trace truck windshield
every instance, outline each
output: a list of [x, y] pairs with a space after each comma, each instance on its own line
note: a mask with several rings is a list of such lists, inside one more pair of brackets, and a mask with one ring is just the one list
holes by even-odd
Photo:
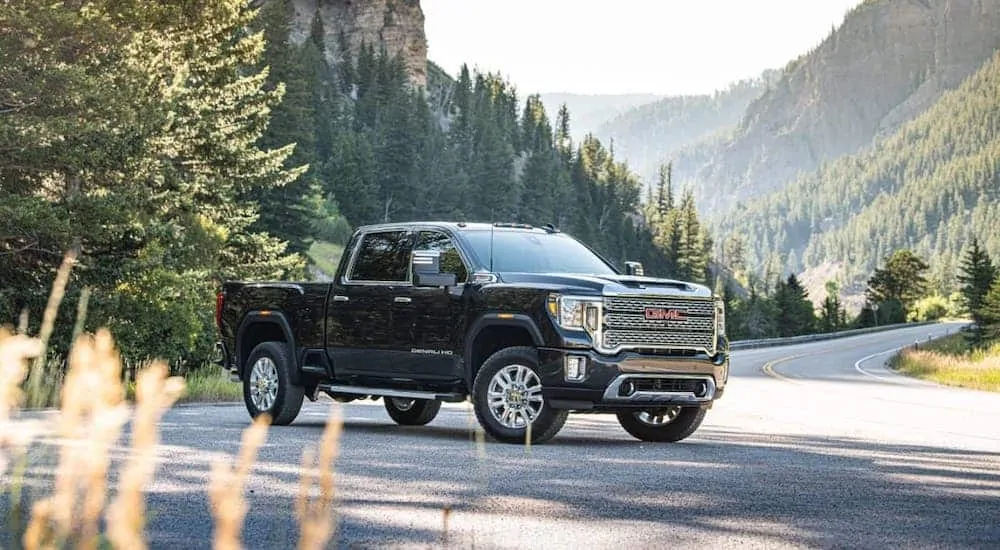
[[[543, 273], [563, 273], [605, 275], [615, 274], [614, 270], [585, 246], [571, 237], [561, 233], [543, 234], [521, 231], [494, 231], [493, 236], [493, 271], [498, 272]], [[486, 265], [490, 266], [491, 231], [477, 231], [464, 233], [480, 260]]]

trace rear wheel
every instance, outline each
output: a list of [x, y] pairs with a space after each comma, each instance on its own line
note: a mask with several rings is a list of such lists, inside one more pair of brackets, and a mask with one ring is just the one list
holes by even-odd
[[245, 405], [252, 418], [266, 413], [270, 415], [272, 425], [287, 425], [295, 419], [301, 407], [304, 396], [304, 387], [292, 384], [291, 373], [291, 364], [285, 343], [280, 342], [264, 342], [257, 345], [250, 353], [243, 374], [243, 389]]
[[389, 397], [384, 397], [383, 400], [385, 408], [391, 418], [397, 423], [401, 425], [424, 425], [432, 421], [438, 413], [441, 407], [441, 400], [434, 400], [412, 399]]
[[529, 347], [513, 347], [496, 352], [484, 362], [475, 379], [473, 390], [474, 410], [479, 421], [486, 432], [499, 441], [507, 443], [525, 443], [530, 429], [530, 442], [543, 443], [556, 435], [567, 419], [568, 411], [552, 409], [545, 401], [540, 380], [536, 370], [538, 366], [537, 351]]
[[676, 406], [655, 409], [632, 411], [621, 411], [617, 415], [620, 424], [629, 434], [638, 439], [651, 442], [675, 442], [685, 439], [694, 433], [701, 424], [708, 410], [700, 407], [682, 407]]

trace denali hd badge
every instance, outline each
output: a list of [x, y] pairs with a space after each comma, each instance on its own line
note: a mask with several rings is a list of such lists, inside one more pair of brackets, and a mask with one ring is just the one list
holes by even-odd
[[679, 309], [657, 308], [653, 307], [647, 307], [645, 310], [645, 320], [656, 320], [683, 321], [687, 319], [684, 311]]

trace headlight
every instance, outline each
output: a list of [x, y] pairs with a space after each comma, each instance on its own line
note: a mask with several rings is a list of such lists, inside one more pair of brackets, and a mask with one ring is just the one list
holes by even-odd
[[595, 299], [560, 296], [554, 294], [549, 296], [548, 303], [549, 312], [561, 327], [572, 330], [586, 330], [591, 333], [596, 332], [600, 322], [600, 314], [601, 300]]

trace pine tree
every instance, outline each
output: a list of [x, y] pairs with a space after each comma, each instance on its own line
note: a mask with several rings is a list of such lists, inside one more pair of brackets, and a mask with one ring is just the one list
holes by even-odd
[[989, 292], [993, 282], [997, 277], [996, 269], [989, 255], [980, 246], [978, 239], [974, 237], [960, 267], [961, 271], [957, 279], [962, 285], [961, 289], [964, 305], [968, 310], [976, 326], [971, 335], [974, 341], [978, 342], [982, 337], [982, 329], [984, 325], [983, 311], [986, 297]]
[[290, 0], [281, 0], [262, 5], [255, 22], [260, 25], [267, 42], [261, 61], [261, 69], [267, 69], [267, 87], [272, 90], [283, 89], [282, 101], [274, 107], [271, 122], [261, 141], [264, 147], [294, 146], [293, 154], [288, 159], [288, 167], [301, 167], [302, 176], [282, 186], [268, 189], [257, 188], [249, 196], [260, 205], [260, 217], [254, 227], [289, 243], [289, 251], [304, 253], [313, 242], [312, 227], [314, 212], [307, 203], [312, 174], [304, 173], [316, 161], [317, 137], [317, 103], [313, 95], [323, 84], [317, 72], [317, 64], [323, 62], [312, 41], [307, 41], [300, 49], [291, 44], [290, 36], [294, 7]]
[[815, 316], [812, 305], [808, 298], [808, 294], [794, 274], [790, 274], [784, 281], [779, 278], [776, 284], [774, 299], [777, 310], [776, 322], [778, 334], [784, 337], [810, 333], [815, 323]]
[[884, 268], [877, 269], [869, 280], [867, 294], [869, 301], [875, 304], [886, 304], [886, 312], [892, 311], [891, 319], [895, 322], [905, 322], [906, 314], [911, 308], [915, 301], [925, 296], [927, 292], [927, 280], [925, 274], [929, 267], [927, 263], [911, 251], [906, 249], [896, 251], [886, 259], [886, 264]]
[[677, 251], [678, 276], [686, 280], [691, 280], [695, 282], [705, 282], [708, 272], [709, 255], [706, 247], [705, 234], [702, 230], [696, 209], [692, 189], [688, 188], [684, 191], [679, 208], [679, 247]]
[[822, 304], [819, 322], [819, 330], [823, 332], [831, 332], [839, 330], [844, 327], [844, 319], [846, 314], [841, 304], [839, 294], [839, 285], [834, 281], [828, 281], [826, 284], [826, 290], [827, 294]]
[[672, 163], [660, 166], [657, 185], [657, 212], [661, 218], [674, 208], [674, 201], [672, 183]]

